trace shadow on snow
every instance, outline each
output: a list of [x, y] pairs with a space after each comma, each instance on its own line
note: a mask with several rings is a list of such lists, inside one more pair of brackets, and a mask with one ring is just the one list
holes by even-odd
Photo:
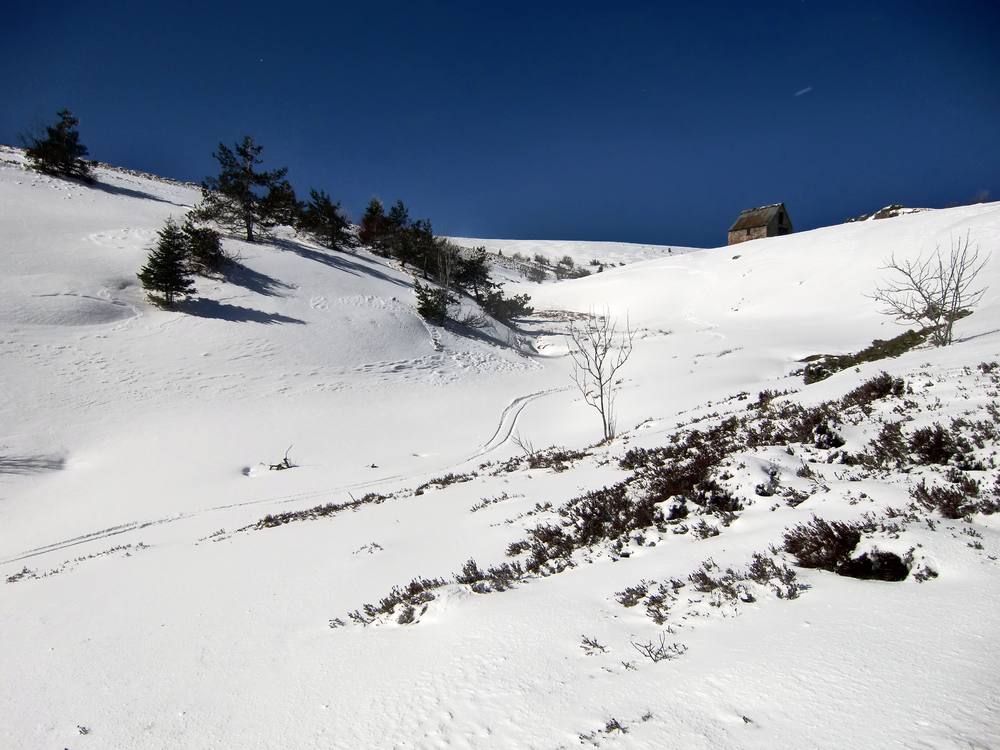
[[275, 313], [269, 313], [254, 309], [220, 302], [205, 298], [197, 298], [176, 303], [176, 308], [184, 313], [198, 317], [223, 320], [234, 322], [250, 322], [264, 324], [306, 324], [303, 320]]

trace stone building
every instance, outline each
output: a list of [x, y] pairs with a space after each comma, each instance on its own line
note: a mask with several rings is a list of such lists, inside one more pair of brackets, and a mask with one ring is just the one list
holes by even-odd
[[793, 232], [793, 228], [784, 203], [781, 203], [743, 210], [728, 232], [728, 246], [749, 240], [767, 237], [785, 235]]

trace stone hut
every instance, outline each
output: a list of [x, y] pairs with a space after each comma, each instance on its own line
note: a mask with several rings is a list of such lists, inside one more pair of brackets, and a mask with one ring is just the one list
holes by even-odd
[[750, 209], [743, 210], [728, 232], [728, 246], [749, 240], [789, 234], [794, 231], [784, 203], [779, 203]]

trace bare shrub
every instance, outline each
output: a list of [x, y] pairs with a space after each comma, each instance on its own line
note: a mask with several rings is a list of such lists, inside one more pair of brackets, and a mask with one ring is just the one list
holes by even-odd
[[885, 285], [877, 288], [871, 298], [883, 305], [884, 313], [902, 321], [916, 322], [931, 329], [930, 340], [935, 346], [949, 345], [953, 339], [953, 324], [980, 301], [986, 288], [977, 288], [975, 281], [990, 257], [981, 258], [978, 247], [970, 249], [969, 233], [951, 242], [948, 253], [944, 254], [939, 247], [925, 259], [922, 255], [915, 260], [898, 260], [892, 255], [884, 269], [893, 273], [893, 278]]
[[651, 640], [645, 643], [641, 643], [634, 641], [631, 642], [633, 647], [641, 654], [655, 663], [666, 660], [671, 660], [680, 656], [687, 651], [687, 647], [679, 643], [673, 643], [667, 644], [665, 634], [661, 633], [657, 643]]
[[603, 439], [607, 441], [614, 437], [616, 426], [614, 403], [620, 381], [616, 380], [617, 374], [627, 361], [632, 351], [633, 333], [627, 319], [623, 331], [619, 332], [617, 323], [609, 315], [599, 316], [592, 312], [582, 322], [571, 322], [568, 335], [571, 341], [569, 353], [573, 362], [572, 377], [585, 402], [599, 412], [602, 421]]

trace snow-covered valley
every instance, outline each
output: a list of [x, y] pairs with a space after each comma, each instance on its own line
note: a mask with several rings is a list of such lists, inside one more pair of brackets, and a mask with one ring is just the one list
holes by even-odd
[[[198, 202], [196, 187], [101, 167], [95, 188], [29, 172], [17, 150], [0, 150], [0, 688], [0, 748], [334, 747], [985, 748], [1000, 746], [1000, 516], [996, 515], [1000, 437], [1000, 202], [921, 212], [710, 249], [463, 239], [458, 244], [618, 265], [584, 278], [542, 283], [510, 281], [510, 290], [530, 294], [536, 313], [516, 326], [430, 327], [414, 310], [413, 278], [395, 263], [368, 252], [330, 252], [282, 228], [270, 243], [225, 242], [240, 260], [172, 312], [150, 306], [135, 276], [160, 226]], [[916, 257], [965, 236], [994, 257], [983, 272], [987, 293], [973, 314], [956, 323], [956, 344], [853, 366], [809, 386], [795, 373], [809, 355], [850, 353], [902, 332], [870, 298], [887, 256]], [[635, 348], [622, 374], [616, 440], [599, 446], [600, 423], [571, 382], [565, 324], [592, 309], [630, 322]], [[861, 524], [855, 554], [890, 551], [908, 566], [903, 581], [863, 580], [801, 565], [783, 546], [785, 531], [816, 518]], [[912, 447], [915, 435], [938, 424], [948, 437], [933, 456]], [[920, 487], [965, 487], [959, 513]], [[707, 472], [683, 486], [671, 471], [701, 456]], [[296, 468], [272, 472], [287, 450]], [[885, 430], [899, 422], [902, 444]]]

